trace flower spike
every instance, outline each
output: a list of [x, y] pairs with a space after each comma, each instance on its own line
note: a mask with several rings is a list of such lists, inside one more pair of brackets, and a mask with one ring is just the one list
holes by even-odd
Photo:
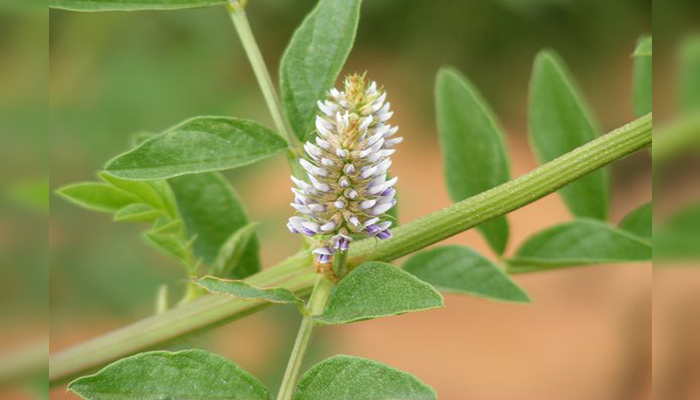
[[391, 221], [386, 220], [386, 212], [396, 203], [394, 186], [398, 178], [386, 179], [391, 163], [390, 156], [396, 151], [390, 148], [401, 142], [401, 138], [390, 138], [398, 131], [398, 127], [392, 127], [387, 122], [393, 114], [386, 99], [386, 92], [374, 82], [369, 83], [364, 76], [355, 74], [347, 77], [344, 82], [344, 90], [330, 89], [327, 100], [318, 102], [319, 113], [316, 118], [316, 138], [304, 145], [305, 157], [300, 160], [300, 164], [307, 174], [309, 182], [293, 177], [295, 199], [291, 204], [298, 214], [289, 219], [287, 226], [292, 233], [301, 233], [310, 236], [323, 236], [323, 245], [313, 251], [318, 263], [330, 263], [334, 252], [347, 250], [354, 237], [369, 236], [387, 240], [391, 235], [390, 231]]

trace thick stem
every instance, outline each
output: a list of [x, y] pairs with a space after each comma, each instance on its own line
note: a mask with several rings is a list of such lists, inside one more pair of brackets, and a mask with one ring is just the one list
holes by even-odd
[[[389, 261], [417, 250], [533, 202], [589, 173], [650, 145], [652, 141], [652, 116], [649, 114], [584, 145], [514, 180], [401, 226], [393, 231], [394, 238], [384, 241], [369, 238], [351, 245], [348, 263], [353, 266], [365, 260], [378, 260]], [[145, 350], [159, 347], [170, 341], [217, 326], [255, 312], [269, 305], [262, 301], [248, 300], [232, 300], [223, 296], [205, 295], [186, 304], [172, 309], [55, 354], [50, 357], [50, 383], [54, 385], [81, 375], [120, 358]], [[308, 294], [313, 284], [315, 273], [311, 267], [311, 253], [306, 250], [247, 279], [251, 283], [261, 287], [282, 286], [302, 295]]]
[[259, 48], [253, 34], [244, 9], [245, 3], [235, 0], [231, 0], [227, 7], [234, 25], [253, 70], [277, 130], [288, 142], [293, 152], [299, 147], [298, 141], [287, 124], [282, 112], [282, 107], [274, 85]]
[[650, 113], [626, 125], [621, 127], [543, 165], [520, 177], [403, 225], [393, 230], [393, 238], [386, 240], [364, 240], [351, 247], [349, 264], [350, 268], [364, 261], [370, 260], [389, 261], [411, 253], [492, 219], [510, 212], [547, 195], [589, 173], [651, 144], [652, 138], [652, 114]]
[[277, 400], [289, 400], [292, 398], [304, 357], [309, 345], [314, 329], [317, 324], [311, 317], [322, 314], [325, 308], [328, 298], [333, 287], [332, 281], [323, 274], [319, 274], [315, 284], [307, 306], [308, 310], [308, 315], [304, 317], [297, 335], [294, 345], [280, 389]]

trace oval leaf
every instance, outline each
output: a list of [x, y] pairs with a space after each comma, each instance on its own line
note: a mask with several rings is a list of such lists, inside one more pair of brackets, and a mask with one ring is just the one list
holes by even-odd
[[109, 365], [94, 375], [82, 377], [72, 382], [68, 388], [83, 398], [90, 400], [131, 400], [135, 399], [146, 400], [169, 399], [221, 399], [264, 400], [271, 399], [269, 392], [256, 378], [224, 357], [201, 350], [194, 349], [177, 352], [157, 351], [142, 353], [119, 360]]
[[186, 121], [146, 141], [139, 146], [111, 160], [104, 169], [109, 173], [120, 178], [134, 180], [143, 180], [164, 179], [186, 174], [230, 169], [243, 166], [273, 155], [286, 147], [286, 142], [271, 130], [256, 122], [234, 118], [222, 117], [197, 117]]
[[[208, 265], [214, 265], [224, 244], [232, 234], [246, 225], [249, 221], [242, 204], [236, 193], [220, 173], [204, 173], [178, 177], [168, 180], [175, 195], [180, 215], [185, 224], [187, 234], [194, 239], [194, 254]], [[258, 254], [259, 246], [257, 236], [254, 232], [238, 262], [237, 268], [226, 277], [237, 278], [243, 278], [260, 270], [260, 263]]]
[[56, 192], [69, 201], [84, 208], [96, 211], [113, 213], [128, 205], [139, 201], [138, 198], [123, 190], [106, 184], [87, 182], [64, 186]]
[[633, 262], [646, 261], [652, 259], [652, 249], [650, 244], [636, 236], [599, 221], [586, 219], [581, 219], [552, 227], [536, 234], [528, 239], [518, 250], [513, 258], [508, 260], [509, 272], [515, 273], [528, 272], [571, 266], [604, 263]]
[[126, 206], [117, 211], [114, 216], [114, 220], [118, 221], [145, 222], [154, 221], [162, 215], [163, 211], [145, 203], [135, 203]]
[[[649, 53], [649, 57], [645, 56], [636, 56], [634, 60], [633, 79], [633, 103], [635, 116], [642, 116], [652, 111], [652, 59]], [[639, 39], [640, 47], [647, 39], [652, 40], [648, 37], [643, 37]]]
[[[571, 76], [558, 56], [552, 52], [545, 51], [537, 55], [530, 87], [529, 133], [532, 144], [540, 163], [546, 163], [594, 139], [597, 135], [597, 131]], [[599, 169], [562, 188], [560, 192], [572, 213], [576, 216], [605, 220], [607, 216], [609, 191], [607, 170]]]
[[251, 222], [232, 233], [220, 248], [216, 259], [211, 268], [211, 274], [215, 276], [229, 276], [235, 271], [240, 271], [239, 265], [251, 239], [255, 237], [255, 230], [259, 224], [258, 222]]
[[652, 201], [643, 205], [631, 212], [623, 218], [619, 225], [620, 228], [647, 240], [652, 240]]
[[342, 68], [353, 45], [359, 19], [360, 0], [319, 0], [318, 4], [308, 15], [294, 34], [282, 58], [280, 68], [280, 92], [286, 114], [293, 130], [300, 140], [304, 141], [313, 129], [317, 107], [316, 103], [325, 96], [326, 92], [332, 88], [338, 75]]
[[197, 283], [209, 291], [215, 293], [228, 295], [247, 300], [263, 300], [275, 303], [288, 303], [300, 305], [303, 304], [302, 300], [289, 290], [285, 288], [278, 287], [272, 288], [262, 288], [256, 287], [242, 280], [228, 280], [222, 279], [212, 276], [206, 276], [196, 280]]
[[518, 286], [496, 265], [470, 248], [462, 246], [446, 246], [416, 253], [404, 264], [403, 269], [412, 274], [443, 292], [472, 295], [500, 301], [525, 303], [530, 302], [529, 296]]
[[226, 4], [227, 0], [49, 0], [49, 7], [74, 11], [92, 12], [101, 11], [127, 11], [150, 10], [169, 10], [200, 7], [219, 5]]
[[400, 399], [431, 400], [437, 398], [436, 392], [430, 387], [411, 374], [396, 369], [376, 361], [362, 358], [343, 355], [338, 355], [325, 360], [309, 369], [301, 378], [293, 398], [295, 400], [363, 400]]
[[[487, 190], [510, 179], [509, 167], [500, 126], [486, 103], [473, 85], [455, 69], [445, 68], [438, 73], [436, 84], [436, 110], [440, 142], [443, 154], [444, 172], [448, 190], [453, 201], [457, 202]], [[507, 245], [509, 230], [506, 218], [501, 216], [477, 227], [497, 254], [502, 254]]]
[[325, 312], [321, 315], [313, 317], [316, 321], [327, 324], [340, 324], [436, 308], [443, 307], [443, 298], [432, 286], [418, 279], [414, 276], [390, 264], [379, 262], [366, 262], [353, 270], [338, 283], [331, 293]]

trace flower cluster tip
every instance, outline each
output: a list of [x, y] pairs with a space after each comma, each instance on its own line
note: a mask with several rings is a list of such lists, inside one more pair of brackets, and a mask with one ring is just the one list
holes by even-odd
[[324, 243], [314, 251], [318, 263], [329, 263], [335, 251], [346, 251], [354, 238], [365, 236], [387, 239], [391, 237], [390, 227], [392, 223], [385, 214], [396, 203], [394, 186], [398, 177], [389, 178], [388, 172], [392, 162], [390, 157], [395, 151], [394, 146], [402, 141], [402, 137], [394, 137], [399, 127], [389, 125], [388, 121], [393, 113], [386, 99], [386, 92], [374, 82], [369, 83], [364, 76], [355, 74], [347, 77], [344, 82], [344, 90], [330, 89], [327, 100], [318, 102], [319, 113], [315, 120], [316, 132], [315, 139], [304, 144], [305, 155], [299, 162], [306, 173], [308, 181], [292, 176], [294, 200], [291, 205], [296, 211], [296, 215], [291, 217], [287, 225], [291, 233], [301, 233], [311, 237], [320, 236]]

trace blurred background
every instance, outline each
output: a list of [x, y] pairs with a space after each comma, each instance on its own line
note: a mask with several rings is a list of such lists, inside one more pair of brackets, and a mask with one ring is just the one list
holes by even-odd
[[[181, 266], [141, 241], [139, 225], [112, 223], [109, 216], [83, 210], [52, 196], [50, 218], [45, 207], [20, 195], [29, 187], [44, 187], [50, 166], [52, 190], [72, 182], [92, 180], [108, 159], [128, 148], [132, 137], [142, 131], [159, 131], [195, 115], [232, 115], [272, 124], [254, 77], [224, 8], [165, 12], [91, 13], [5, 11], [0, 20], [0, 125], [10, 145], [1, 145], [3, 189], [0, 234], [2, 249], [0, 352], [6, 354], [46, 339], [48, 315], [52, 353], [152, 314], [158, 285], [166, 282], [175, 293], [183, 287]], [[651, 34], [652, 4], [647, 0], [519, 0], [421, 1], [371, 0], [363, 5], [358, 35], [345, 72], [364, 72], [386, 87], [405, 140], [394, 157], [393, 172], [401, 176], [399, 221], [407, 221], [450, 204], [443, 180], [434, 119], [433, 82], [438, 68], [449, 64], [463, 71], [479, 88], [505, 126], [514, 177], [537, 166], [528, 145], [526, 127], [527, 91], [532, 62], [538, 50], [548, 46], [561, 54], [579, 83], [604, 132], [632, 120], [632, 52], [639, 35]], [[447, 296], [445, 309], [320, 329], [307, 365], [336, 352], [368, 357], [413, 373], [435, 388], [442, 399], [515, 400], [651, 399], [652, 268], [650, 263], [570, 269], [515, 277], [534, 299], [529, 306], [500, 304], [469, 297]], [[687, 324], [700, 307], [700, 268], [683, 268], [654, 271], [654, 322], [654, 356], [663, 361], [657, 376], [673, 384], [671, 399], [700, 399], [700, 389], [691, 372], [699, 363], [676, 345], [679, 331], [685, 332], [682, 349], [698, 348], [698, 335], [688, 335]], [[181, 343], [179, 347], [201, 347], [225, 355], [273, 387], [278, 387], [299, 322], [295, 309], [278, 306]], [[250, 219], [259, 221], [263, 266], [268, 267], [296, 251], [301, 241], [283, 226], [290, 213], [288, 167], [280, 156], [226, 175], [247, 206]], [[689, 33], [700, 14], [697, 1], [654, 1], [657, 46], [655, 91], [658, 123], [676, 116], [676, 48], [680, 38]], [[272, 75], [292, 32], [313, 5], [312, 0], [251, 0], [247, 12]], [[652, 197], [651, 156], [643, 151], [612, 166], [612, 218], [614, 222]], [[571, 218], [559, 196], [553, 195], [508, 215], [511, 225], [510, 253], [531, 233]], [[692, 156], [669, 174], [669, 209], [700, 196]], [[470, 231], [449, 239], [493, 256], [479, 235]], [[31, 391], [21, 387], [0, 394], [3, 399], [31, 398]], [[51, 399], [76, 399], [59, 386], [51, 391]], [[49, 87], [48, 115], [43, 89]], [[256, 182], [269, 181], [264, 193]]]

